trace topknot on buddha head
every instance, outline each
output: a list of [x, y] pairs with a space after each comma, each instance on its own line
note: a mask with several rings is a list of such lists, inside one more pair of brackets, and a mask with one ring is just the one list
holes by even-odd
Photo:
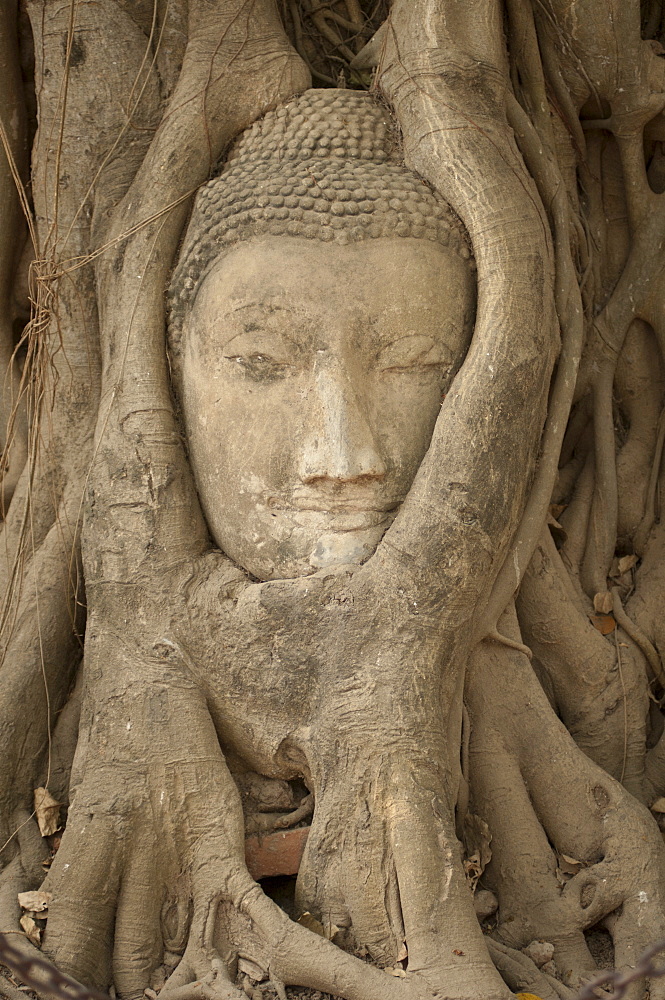
[[342, 244], [380, 237], [413, 237], [437, 242], [473, 264], [469, 241], [461, 222], [441, 195], [405, 166], [401, 157], [398, 128], [389, 112], [364, 91], [310, 90], [266, 115], [244, 132], [232, 147], [221, 172], [199, 190], [169, 292], [169, 326], [171, 349], [178, 351], [182, 321], [208, 269], [226, 248], [257, 236], [292, 236]]

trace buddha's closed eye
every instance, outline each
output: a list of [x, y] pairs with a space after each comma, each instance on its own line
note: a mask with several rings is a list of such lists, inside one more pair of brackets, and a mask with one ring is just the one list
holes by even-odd
[[244, 375], [257, 380], [271, 380], [285, 377], [293, 373], [296, 368], [293, 364], [259, 352], [255, 352], [245, 355], [225, 355], [225, 360], [237, 364]]
[[226, 343], [223, 355], [225, 361], [238, 371], [247, 377], [262, 381], [283, 378], [295, 372], [299, 359], [299, 355], [294, 346], [287, 338], [275, 332], [260, 330], [255, 328], [250, 331], [246, 331], [233, 337]]
[[376, 362], [377, 368], [381, 373], [394, 374], [429, 371], [437, 373], [444, 373], [451, 368], [452, 360], [444, 345], [429, 336], [410, 334], [398, 338], [386, 346], [379, 352]]

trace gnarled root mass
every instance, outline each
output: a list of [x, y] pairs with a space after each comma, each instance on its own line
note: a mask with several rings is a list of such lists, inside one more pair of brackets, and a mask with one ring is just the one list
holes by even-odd
[[[643, 948], [665, 934], [665, 856], [656, 821], [665, 793], [663, 478], [665, 139], [665, 17], [662, 3], [499, 0], [393, 0], [388, 20], [363, 49], [381, 3], [208, 0], [55, 4], [34, 0], [0, 12], [1, 137], [0, 358], [6, 369], [0, 428], [5, 437], [0, 700], [0, 932], [26, 933], [61, 970], [92, 986], [138, 1000], [161, 968], [164, 1000], [241, 1000], [252, 982], [309, 986], [347, 1000], [508, 1000], [515, 991], [568, 1000], [604, 959], [593, 942], [601, 935], [616, 967], [632, 967]], [[165, 348], [163, 296], [191, 199], [237, 133], [266, 111], [311, 85], [308, 65], [331, 82], [338, 63], [344, 81], [373, 83], [401, 124], [405, 161], [447, 197], [468, 228], [478, 270], [477, 322], [472, 346], [442, 405], [429, 450], [395, 522], [365, 565], [324, 570], [301, 580], [252, 581], [210, 544], [173, 406]], [[248, 774], [309, 790], [312, 819], [295, 895], [304, 923], [293, 921], [253, 880], [246, 865], [242, 785]], [[45, 786], [67, 812], [62, 841], [32, 811], [34, 789]], [[633, 1000], [665, 998], [665, 979], [633, 985]], [[477, 918], [473, 889], [496, 898]], [[34, 253], [24, 249], [23, 205]], [[31, 322], [20, 330], [28, 298], [34, 303]], [[30, 196], [14, 191], [31, 176]]]
[[[315, 988], [349, 1000], [388, 997], [510, 997], [509, 985], [548, 999], [576, 988], [597, 969], [583, 933], [603, 921], [611, 933], [617, 965], [630, 967], [647, 944], [665, 933], [663, 840], [650, 814], [625, 789], [583, 754], [554, 714], [525, 654], [484, 642], [472, 655], [465, 690], [470, 808], [492, 831], [492, 859], [482, 878], [499, 899], [498, 922], [486, 939], [476, 916], [455, 828], [455, 803], [462, 777], [443, 764], [449, 757], [435, 698], [421, 688], [422, 709], [412, 721], [402, 709], [410, 703], [403, 679], [391, 680], [395, 703], [359, 699], [352, 713], [336, 687], [304, 726], [298, 721], [299, 704], [292, 702], [290, 720], [261, 728], [261, 739], [252, 743], [246, 737], [267, 707], [229, 674], [230, 688], [213, 699], [189, 668], [183, 620], [191, 620], [216, 573], [230, 594], [228, 568], [196, 565], [180, 589], [196, 596], [186, 609], [173, 609], [153, 628], [154, 643], [145, 627], [113, 633], [89, 621], [85, 668], [89, 690], [72, 777], [73, 796], [63, 841], [41, 890], [51, 895], [44, 948], [62, 970], [104, 989], [112, 978], [121, 996], [140, 997], [158, 964], [174, 969], [162, 990], [164, 997], [242, 997], [235, 983], [238, 969], [260, 979]], [[232, 760], [242, 750], [261, 772], [284, 779], [303, 774], [316, 799], [314, 817], [298, 880], [297, 904], [321, 923], [322, 937], [289, 919], [249, 876], [244, 861], [244, 820], [240, 795], [226, 764], [213, 718], [224, 718], [226, 733], [247, 729], [226, 749]], [[279, 614], [284, 614], [284, 585], [247, 585], [233, 579], [226, 621], [212, 631], [218, 657], [248, 630], [248, 616], [277, 615], [271, 590], [279, 590]], [[301, 617], [325, 601], [346, 624], [364, 588], [358, 572], [310, 578], [311, 601], [299, 604]], [[101, 615], [134, 609], [145, 623], [156, 592], [107, 587], [94, 598]], [[352, 689], [377, 688], [376, 671], [348, 670], [349, 645], [336, 658]], [[519, 950], [535, 939], [553, 943], [553, 966], [543, 973]], [[14, 890], [37, 887], [35, 876], [13, 883]], [[516, 630], [514, 613], [500, 623], [506, 635]], [[288, 588], [303, 597], [304, 585], [296, 580]], [[654, 980], [650, 996], [659, 996], [663, 984]], [[271, 717], [279, 720], [281, 703], [277, 700]]]

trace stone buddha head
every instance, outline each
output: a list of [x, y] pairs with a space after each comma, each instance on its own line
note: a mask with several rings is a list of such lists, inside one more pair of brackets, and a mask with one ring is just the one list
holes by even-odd
[[170, 289], [169, 350], [196, 485], [212, 537], [225, 553], [259, 580], [305, 576], [329, 565], [361, 563], [370, 556], [396, 514], [427, 450], [442, 400], [468, 349], [473, 323], [476, 284], [468, 240], [459, 220], [442, 198], [402, 164], [390, 114], [364, 92], [313, 89], [268, 115], [240, 136], [221, 173], [199, 191]]

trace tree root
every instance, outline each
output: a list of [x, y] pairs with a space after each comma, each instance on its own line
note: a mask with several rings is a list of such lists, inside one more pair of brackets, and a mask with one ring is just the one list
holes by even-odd
[[286, 829], [294, 826], [311, 816], [314, 808], [314, 800], [311, 794], [304, 798], [298, 808], [287, 814], [262, 813], [252, 813], [246, 824], [246, 833], [262, 832], [267, 833], [275, 830]]
[[[577, 601], [549, 531], [545, 530], [524, 581], [517, 603], [520, 623], [524, 636], [541, 668], [546, 674], [561, 718], [578, 745], [598, 764], [615, 777], [623, 779], [629, 789], [641, 800], [644, 796], [642, 785], [648, 701], [646, 666], [638, 647], [632, 646], [619, 650], [592, 626], [584, 610]], [[628, 741], [624, 737], [624, 727], [616, 723], [616, 714], [625, 708], [628, 716]], [[618, 651], [622, 652], [622, 672], [618, 670]]]
[[[507, 1000], [509, 995], [494, 976], [486, 948], [511, 988], [533, 992], [544, 1000], [568, 1000], [571, 992], [536, 969], [531, 961], [510, 949], [541, 937], [554, 942], [557, 967], [574, 986], [595, 968], [584, 943], [583, 928], [623, 908], [611, 927], [619, 960], [626, 964], [648, 938], [663, 930], [662, 888], [646, 878], [624, 835], [639, 828], [642, 852], [664, 852], [653, 822], [617, 785], [580, 754], [551, 711], [525, 657], [517, 651], [483, 645], [476, 656], [466, 689], [471, 729], [470, 761], [473, 810], [489, 819], [495, 855], [485, 876], [500, 897], [500, 943], [483, 939], [475, 917], [437, 770], [391, 746], [383, 756], [348, 755], [345, 770], [335, 769], [319, 791], [312, 832], [300, 879], [300, 898], [328, 924], [351, 930], [351, 940], [364, 941], [383, 964], [395, 964], [405, 938], [409, 961], [405, 979], [397, 979], [361, 961], [286, 917], [249, 876], [242, 861], [243, 819], [238, 791], [217, 750], [213, 771], [205, 763], [217, 738], [204, 719], [204, 702], [183, 721], [187, 732], [208, 730], [212, 742], [198, 751], [199, 764], [184, 762], [170, 773], [155, 765], [161, 739], [152, 728], [148, 785], [137, 796], [136, 771], [125, 771], [126, 797], [119, 796], [117, 764], [104, 791], [104, 774], [89, 764], [71, 807], [69, 826], [45, 888], [53, 892], [45, 949], [80, 978], [99, 982], [99, 969], [111, 969], [99, 946], [111, 938], [97, 918], [115, 921], [114, 977], [120, 997], [138, 998], [148, 984], [150, 968], [159, 961], [160, 905], [165, 885], [186, 870], [193, 915], [183, 958], [162, 992], [166, 1000], [240, 1000], [234, 973], [237, 955], [252, 962], [274, 981], [319, 989], [349, 1000], [431, 1000], [442, 995]], [[555, 859], [562, 854], [579, 859], [580, 871], [561, 887]], [[363, 791], [357, 801], [348, 794], [349, 782]], [[127, 701], [117, 717], [126, 732]], [[501, 629], [514, 635], [514, 622], [505, 620]], [[154, 805], [148, 811], [142, 804], [147, 793]], [[169, 746], [180, 742], [172, 731]]]
[[619, 588], [613, 587], [612, 592], [613, 614], [617, 623], [631, 639], [641, 650], [651, 669], [653, 676], [659, 683], [665, 691], [665, 671], [658, 652], [642, 630], [629, 617], [624, 610], [621, 600], [621, 594]]
[[[162, 905], [170, 889], [193, 908], [191, 926], [185, 912], [168, 929], [171, 939], [187, 940], [183, 958], [166, 989], [233, 997], [235, 957], [250, 960], [275, 980], [319, 989], [350, 1000], [382, 1000], [401, 997], [424, 1000], [451, 989], [459, 999], [508, 1000], [509, 994], [489, 959], [462, 868], [444, 770], [429, 761], [447, 759], [439, 722], [414, 757], [412, 742], [385, 733], [384, 715], [352, 720], [351, 732], [345, 733], [345, 701], [340, 718], [330, 709], [300, 745], [318, 802], [302, 877], [302, 893], [328, 925], [350, 928], [352, 938], [386, 964], [396, 962], [406, 943], [410, 965], [403, 981], [369, 965], [289, 919], [252, 880], [244, 864], [244, 820], [238, 790], [225, 764], [205, 697], [185, 668], [153, 656], [136, 669], [137, 650], [98, 630], [93, 619], [89, 624], [87, 669], [94, 678], [111, 657], [116, 665], [95, 685], [94, 714], [84, 705], [81, 730], [89, 737], [79, 746], [73, 779], [76, 786], [62, 843], [43, 887], [52, 894], [44, 946], [60, 967], [85, 982], [104, 988], [112, 977], [121, 998], [139, 998], [158, 962], [165, 933]], [[137, 607], [137, 596], [119, 588], [114, 595]], [[339, 769], [335, 747], [343, 747], [348, 766]], [[358, 802], [348, 791], [359, 783], [367, 790]], [[378, 737], [371, 744], [357, 743], [358, 732]], [[236, 694], [233, 709], [243, 719], [248, 717]], [[169, 698], [169, 713], [158, 709], [165, 689]], [[103, 609], [101, 594], [95, 591], [96, 607]], [[339, 853], [324, 847], [339, 842]]]
[[504, 979], [514, 993], [524, 992], [537, 995], [541, 1000], [574, 1000], [576, 993], [555, 978], [540, 971], [531, 959], [518, 950], [509, 947], [489, 937], [488, 942], [488, 949], [494, 963]]
[[[487, 821], [493, 836], [493, 858], [483, 878], [499, 897], [499, 936], [505, 944], [521, 948], [536, 938], [554, 943], [554, 961], [564, 980], [575, 989], [595, 967], [582, 931], [610, 915], [617, 965], [629, 965], [647, 944], [661, 935], [665, 925], [662, 841], [651, 816], [626, 792], [579, 751], [552, 711], [526, 659], [515, 652], [480, 647], [469, 675], [465, 694], [472, 724], [471, 763], [472, 809]], [[566, 857], [574, 860], [570, 876], [561, 871]], [[503, 629], [510, 630], [510, 623], [504, 620]]]

